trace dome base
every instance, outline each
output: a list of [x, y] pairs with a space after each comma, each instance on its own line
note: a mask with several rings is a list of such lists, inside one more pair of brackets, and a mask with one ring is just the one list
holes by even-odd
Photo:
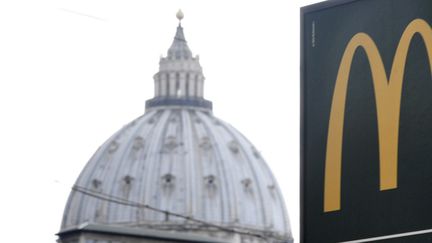
[[169, 106], [187, 106], [192, 107], [203, 108], [212, 111], [212, 102], [204, 99], [202, 98], [195, 98], [187, 97], [189, 98], [168, 97], [156, 97], [154, 98], [146, 101], [146, 110], [154, 107]]

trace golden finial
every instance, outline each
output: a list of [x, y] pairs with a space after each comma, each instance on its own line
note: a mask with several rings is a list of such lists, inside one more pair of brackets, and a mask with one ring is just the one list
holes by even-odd
[[182, 9], [179, 9], [176, 15], [177, 19], [179, 19], [180, 22], [183, 18], [184, 16], [184, 15], [182, 11], [180, 10]]

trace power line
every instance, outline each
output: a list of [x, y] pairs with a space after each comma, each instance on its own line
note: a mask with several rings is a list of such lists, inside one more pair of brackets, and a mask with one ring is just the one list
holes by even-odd
[[79, 192], [85, 195], [93, 197], [102, 200], [123, 205], [128, 206], [148, 209], [157, 212], [162, 213], [168, 216], [172, 216], [185, 219], [193, 222], [198, 223], [204, 226], [211, 227], [227, 232], [234, 233], [251, 236], [263, 239], [268, 239], [270, 238], [278, 241], [279, 242], [286, 242], [285, 239], [278, 238], [274, 236], [267, 236], [260, 234], [247, 231], [244, 231], [215, 224], [202, 220], [169, 211], [160, 209], [149, 205], [128, 200], [124, 199], [125, 198], [117, 197], [112, 195], [106, 194], [75, 185], [72, 188], [73, 191]]
[[72, 10], [63, 8], [59, 8], [59, 10], [60, 10], [74, 14], [87, 17], [90, 18], [102, 21], [106, 21], [107, 20], [96, 16], [95, 16]]

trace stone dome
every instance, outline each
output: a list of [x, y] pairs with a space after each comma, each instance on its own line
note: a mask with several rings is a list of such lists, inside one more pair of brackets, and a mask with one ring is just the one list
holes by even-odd
[[256, 148], [237, 129], [212, 115], [212, 103], [203, 98], [203, 83], [204, 79], [198, 57], [193, 57], [185, 40], [182, 28], [179, 24], [176, 35], [167, 56], [160, 59], [160, 71], [154, 76], [155, 84], [155, 97], [147, 102], [145, 114], [126, 125], [101, 145], [80, 174], [69, 197], [64, 213], [61, 229], [63, 231], [88, 223], [172, 231], [190, 232], [214, 236], [225, 239], [239, 239], [243, 241], [248, 238], [250, 242], [292, 242], [290, 227], [282, 195], [276, 181], [266, 163]]

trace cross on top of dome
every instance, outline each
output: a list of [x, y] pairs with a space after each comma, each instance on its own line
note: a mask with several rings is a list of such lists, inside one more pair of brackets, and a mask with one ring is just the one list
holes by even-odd
[[182, 11], [180, 10], [182, 9], [179, 9], [176, 15], [177, 19], [181, 22], [181, 21], [184, 17], [184, 15]]

